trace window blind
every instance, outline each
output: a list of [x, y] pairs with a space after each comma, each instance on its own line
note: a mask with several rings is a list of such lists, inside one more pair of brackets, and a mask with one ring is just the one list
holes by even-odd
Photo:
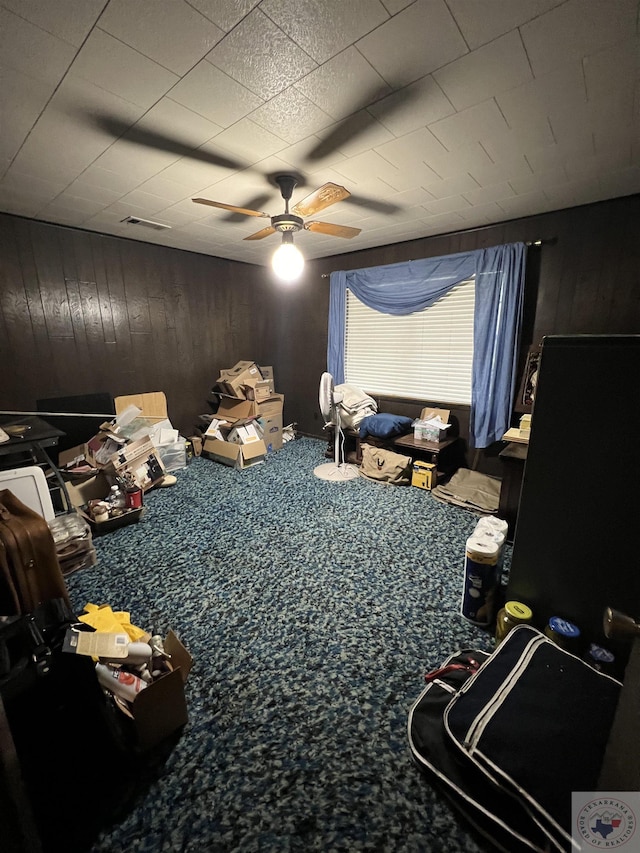
[[359, 386], [369, 394], [466, 404], [471, 404], [475, 283], [473, 278], [455, 286], [431, 306], [419, 312], [400, 316], [383, 314], [364, 305], [347, 289], [345, 343], [345, 382]]

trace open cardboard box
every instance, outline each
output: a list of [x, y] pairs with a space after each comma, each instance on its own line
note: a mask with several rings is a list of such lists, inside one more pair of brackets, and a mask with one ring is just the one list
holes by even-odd
[[164, 644], [165, 651], [171, 655], [171, 671], [157, 678], [136, 696], [133, 702], [128, 704], [116, 699], [116, 704], [133, 721], [138, 745], [141, 750], [151, 749], [188, 722], [188, 712], [185, 694], [185, 685], [194, 660], [174, 632], [170, 630], [165, 637]]
[[[446, 410], [437, 408], [426, 407], [423, 408], [420, 416], [420, 420], [425, 421], [438, 417], [444, 424], [449, 424], [450, 410]], [[447, 440], [447, 429], [441, 429], [439, 430], [434, 430], [433, 433], [428, 440], [439, 442]]]
[[261, 439], [244, 444], [239, 444], [205, 436], [203, 443], [203, 455], [222, 463], [242, 470], [264, 461], [267, 451], [264, 441]]
[[260, 401], [241, 400], [233, 397], [222, 396], [215, 418], [223, 419], [232, 424], [236, 421], [242, 419], [257, 419], [263, 431], [263, 439], [267, 452], [278, 450], [283, 446], [282, 432], [283, 428], [283, 416], [284, 394], [271, 394], [267, 399]]

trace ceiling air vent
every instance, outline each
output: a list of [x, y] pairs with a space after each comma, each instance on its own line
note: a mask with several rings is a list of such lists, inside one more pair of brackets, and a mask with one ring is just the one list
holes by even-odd
[[172, 226], [132, 216], [129, 216], [122, 220], [120, 220], [124, 223], [143, 226], [149, 228], [160, 231], [170, 229]]

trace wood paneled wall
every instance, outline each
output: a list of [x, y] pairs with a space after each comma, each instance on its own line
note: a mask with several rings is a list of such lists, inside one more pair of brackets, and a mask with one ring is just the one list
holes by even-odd
[[[548, 333], [636, 333], [640, 331], [640, 195], [625, 198], [509, 222], [480, 229], [345, 254], [308, 263], [302, 280], [294, 286], [276, 284], [266, 268], [0, 215], [0, 409], [34, 409], [36, 399], [106, 391], [115, 395], [164, 389], [173, 423], [184, 432], [191, 432], [198, 414], [208, 411], [209, 392], [220, 370], [243, 358], [274, 365], [277, 388], [285, 394], [285, 422], [296, 422], [301, 433], [322, 435], [317, 395], [320, 375], [326, 368], [329, 279], [321, 277], [336, 269], [353, 269], [470, 250], [506, 242], [544, 239], [545, 245], [529, 252], [522, 351]], [[423, 405], [447, 401], [380, 401], [383, 409], [414, 415]], [[468, 429], [468, 409], [453, 409], [464, 438]]]

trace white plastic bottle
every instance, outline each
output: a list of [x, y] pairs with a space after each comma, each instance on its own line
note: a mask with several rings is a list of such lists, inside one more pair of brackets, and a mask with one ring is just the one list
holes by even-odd
[[110, 662], [122, 664], [124, 663], [134, 665], [138, 665], [150, 662], [152, 651], [151, 647], [148, 643], [140, 642], [129, 642], [126, 647], [127, 653], [126, 657], [101, 657], [101, 663]]
[[129, 672], [121, 669], [117, 669], [101, 663], [96, 663], [96, 672], [100, 684], [119, 697], [127, 701], [132, 702], [140, 691], [146, 688], [147, 684], [141, 679]]

